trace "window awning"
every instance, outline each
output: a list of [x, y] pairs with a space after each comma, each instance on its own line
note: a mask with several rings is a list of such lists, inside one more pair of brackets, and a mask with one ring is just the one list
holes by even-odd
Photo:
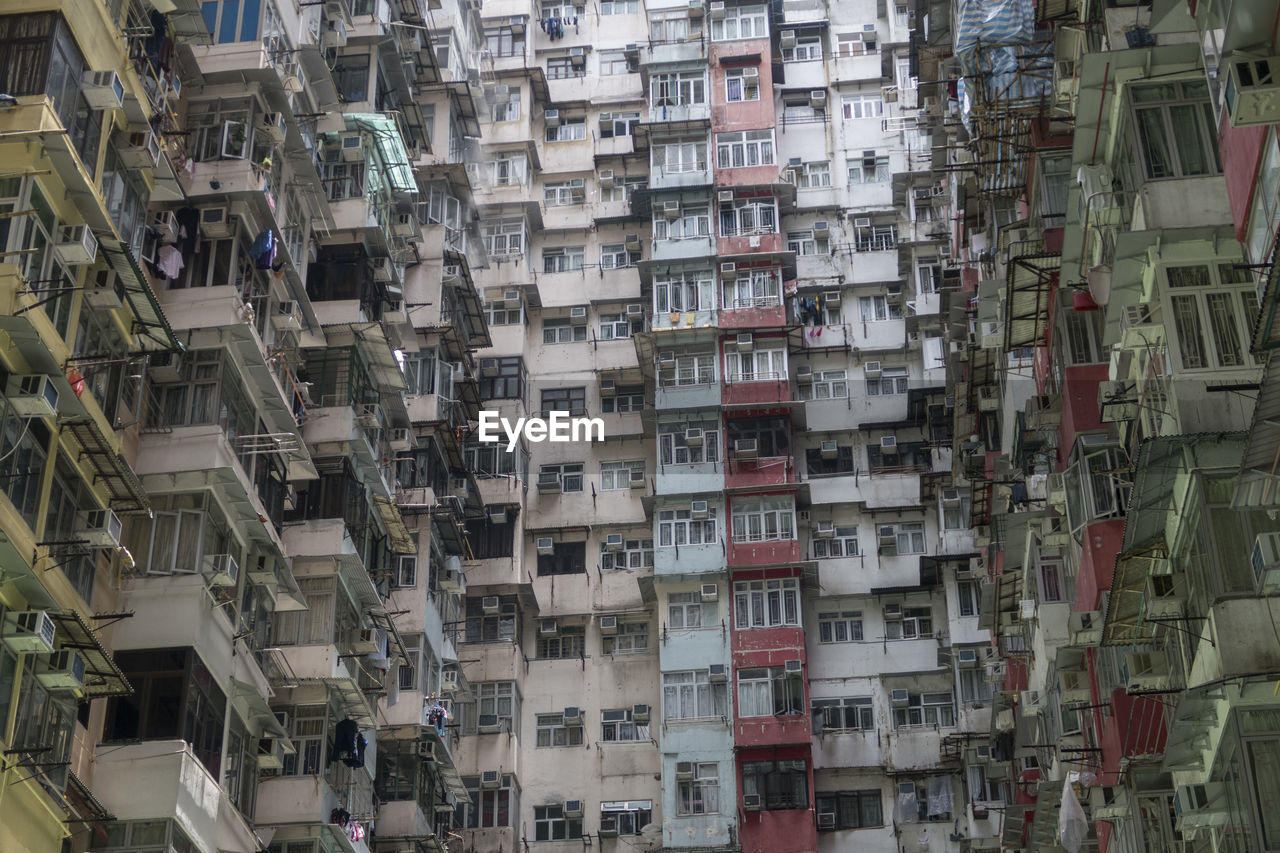
[[78, 652], [85, 664], [84, 695], [90, 699], [103, 697], [132, 695], [134, 691], [124, 674], [115, 663], [111, 655], [102, 644], [95, 631], [76, 610], [50, 611], [50, 616], [56, 624], [62, 641], [60, 647], [73, 649]]
[[145, 351], [175, 351], [181, 348], [152, 290], [136, 260], [130, 247], [116, 240], [103, 238], [99, 245], [109, 264], [115, 272], [124, 289], [126, 298], [134, 314], [135, 332], [138, 336], [139, 348]]
[[389, 537], [391, 551], [400, 554], [412, 554], [417, 553], [417, 547], [409, 531], [397, 506], [391, 498], [374, 494], [373, 499], [376, 508], [386, 527]]
[[[389, 645], [394, 647], [394, 651], [403, 665], [413, 665], [401, 638], [389, 613], [384, 609], [379, 608], [368, 611], [371, 620], [375, 626], [383, 629], [387, 632]], [[389, 656], [393, 649], [389, 648]]]
[[[257, 723], [260, 727], [260, 736], [287, 740], [288, 734], [254, 684], [237, 680], [232, 680], [232, 700], [241, 706], [241, 712], [246, 722]], [[295, 751], [291, 742], [285, 750], [291, 753]]]
[[1008, 266], [1005, 320], [1005, 351], [1038, 346], [1045, 343], [1051, 297], [1061, 262], [1061, 255], [1040, 252], [1012, 257]]
[[364, 114], [359, 113], [345, 115], [347, 130], [362, 130], [370, 133], [378, 153], [386, 179], [394, 192], [407, 195], [417, 193], [418, 188], [399, 127], [392, 118], [379, 114]]
[[71, 434], [79, 448], [78, 461], [88, 464], [93, 469], [95, 484], [100, 483], [108, 490], [108, 507], [120, 514], [142, 513], [151, 510], [150, 502], [140, 481], [126, 461], [113, 447], [93, 419], [84, 419], [62, 423], [63, 432]]

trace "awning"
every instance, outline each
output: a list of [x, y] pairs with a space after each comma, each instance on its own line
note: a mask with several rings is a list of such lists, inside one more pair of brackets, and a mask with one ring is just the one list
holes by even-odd
[[61, 425], [63, 431], [70, 434], [80, 448], [77, 461], [88, 464], [93, 470], [94, 485], [101, 483], [108, 492], [108, 507], [120, 514], [136, 514], [150, 511], [151, 506], [142, 484], [122, 455], [115, 450], [93, 419], [85, 418], [80, 420], [65, 422]]
[[[668, 121], [646, 122], [635, 125], [632, 132], [633, 148], [636, 152], [647, 149], [653, 136], [657, 135], [666, 136], [682, 136], [704, 134], [710, 127], [710, 117], [703, 119], [687, 119]], [[710, 164], [706, 171], [710, 172]]]
[[1232, 505], [1233, 509], [1270, 508], [1280, 504], [1280, 357], [1269, 359], [1264, 372], [1245, 447], [1240, 475]]
[[181, 348], [151, 288], [137, 262], [131, 248], [114, 239], [102, 238], [99, 245], [109, 264], [115, 272], [124, 289], [126, 298], [132, 309], [135, 319], [135, 332], [141, 349], [145, 351], [176, 351]]
[[1117, 556], [1110, 593], [1105, 609], [1103, 634], [1101, 644], [1108, 646], [1129, 646], [1150, 641], [1154, 634], [1155, 623], [1144, 622], [1146, 581], [1149, 576], [1167, 566], [1168, 550], [1161, 537], [1134, 551], [1127, 551]]
[[[261, 729], [261, 737], [287, 739], [288, 734], [254, 684], [232, 679], [232, 698], [234, 703], [238, 703], [245, 722], [257, 722]], [[291, 754], [295, 751], [292, 744], [288, 743], [285, 750]]]
[[349, 130], [363, 130], [371, 134], [388, 182], [394, 192], [407, 195], [417, 193], [418, 187], [414, 178], [408, 154], [398, 126], [393, 119], [381, 114], [365, 114], [358, 113], [345, 115], [346, 125]]
[[102, 805], [79, 777], [72, 771], [68, 771], [66, 794], [66, 801], [76, 816], [66, 822], [100, 823], [117, 820], [115, 816]]
[[1044, 345], [1046, 338], [1051, 296], [1061, 262], [1060, 254], [1036, 253], [1012, 257], [1007, 269], [1007, 293], [1005, 309], [1005, 351]]
[[76, 610], [51, 611], [50, 616], [56, 624], [62, 641], [60, 647], [73, 649], [79, 653], [85, 664], [84, 696], [91, 699], [104, 697], [133, 695], [134, 691], [124, 674], [115, 663], [111, 655], [100, 642], [95, 631]]
[[333, 677], [329, 678], [302, 678], [291, 681], [290, 686], [296, 688], [317, 685], [328, 687], [341, 698], [344, 712], [364, 728], [375, 728], [377, 724], [372, 706], [363, 691], [355, 681], [345, 678]]
[[483, 308], [470, 271], [470, 265], [462, 254], [452, 250], [446, 250], [444, 260], [445, 265], [456, 265], [462, 272], [461, 283], [451, 289], [457, 297], [461, 310], [467, 321], [467, 342], [470, 348], [486, 348], [492, 346], [492, 340], [484, 317]]
[[393, 552], [401, 554], [412, 554], [417, 553], [418, 549], [409, 531], [397, 506], [391, 498], [374, 494], [373, 499], [376, 508], [386, 527], [390, 541], [390, 547]]
[[[410, 665], [414, 662], [410, 658], [392, 618], [386, 610], [378, 608], [367, 611], [374, 625], [383, 629], [387, 632], [389, 645], [394, 647], [394, 651], [404, 665]], [[389, 648], [389, 657], [392, 649]]]

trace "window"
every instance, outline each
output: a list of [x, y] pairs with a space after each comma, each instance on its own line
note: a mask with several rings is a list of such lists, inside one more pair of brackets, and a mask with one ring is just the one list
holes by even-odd
[[895, 727], [915, 726], [949, 727], [954, 725], [953, 695], [948, 692], [937, 693], [909, 694], [907, 707], [895, 708], [893, 713]]
[[601, 566], [602, 570], [622, 570], [629, 569], [650, 568], [654, 566], [653, 539], [625, 539], [621, 551], [609, 551], [602, 543]]
[[581, 204], [585, 197], [585, 185], [583, 179], [575, 179], [567, 181], [555, 182], [544, 184], [544, 203], [549, 206], [564, 206]]
[[765, 5], [726, 6], [724, 18], [712, 21], [712, 37], [714, 41], [767, 38], [768, 34]]
[[473, 829], [511, 826], [519, 814], [513, 776], [505, 773], [501, 779], [501, 787], [494, 789], [481, 789], [479, 776], [462, 777], [462, 782], [470, 795], [471, 803], [459, 803], [455, 812], [455, 827], [463, 829]]
[[788, 418], [775, 416], [744, 418], [740, 417], [730, 418], [726, 420], [727, 440], [731, 448], [736, 441], [751, 440], [756, 442], [757, 456], [761, 458], [776, 457], [789, 457], [791, 453], [791, 426]]
[[558, 344], [576, 342], [582, 342], [587, 340], [587, 326], [582, 322], [575, 322], [574, 318], [544, 318], [543, 323], [543, 344]]
[[742, 768], [743, 794], [758, 796], [764, 810], [805, 809], [809, 808], [807, 761], [795, 760], [744, 762]]
[[848, 383], [845, 369], [821, 371], [813, 373], [813, 382], [799, 385], [799, 399], [806, 400], [842, 399], [849, 397]]
[[519, 701], [514, 682], [503, 681], [501, 682], [483, 682], [474, 684], [478, 717], [494, 716], [502, 731], [512, 733], [519, 733], [515, 724], [519, 719], [518, 709]]
[[669, 174], [705, 170], [707, 166], [707, 144], [705, 140], [687, 139], [652, 144], [651, 163], [652, 169]]
[[521, 118], [521, 103], [520, 92], [518, 87], [509, 91], [507, 97], [495, 96], [495, 102], [490, 105], [490, 119], [493, 123], [517, 121]]
[[[547, 58], [547, 78], [552, 79], [565, 79], [585, 76], [585, 64], [577, 66], [574, 65], [571, 58], [567, 56]], [[547, 128], [548, 136], [547, 141], [561, 141], [551, 138], [552, 128]]]
[[488, 613], [484, 611], [482, 597], [469, 597], [466, 602], [465, 639], [466, 643], [510, 642], [515, 639], [518, 627], [517, 608], [515, 601], [504, 601], [499, 604], [499, 613]]
[[635, 461], [601, 462], [601, 487], [602, 491], [630, 489], [631, 482], [636, 472], [643, 479], [645, 472], [645, 464], [643, 460]]
[[525, 251], [525, 231], [523, 218], [516, 220], [506, 220], [484, 225], [482, 231], [486, 251], [489, 256], [504, 256], [523, 255]]
[[641, 259], [641, 253], [637, 251], [628, 251], [624, 244], [606, 244], [601, 247], [601, 254], [600, 267], [605, 270], [637, 266]]
[[812, 701], [815, 723], [819, 723], [822, 731], [838, 730], [871, 731], [875, 729], [872, 697], [845, 697], [847, 698], [817, 699]]
[[[654, 43], [684, 41], [690, 37], [691, 22], [686, 8], [679, 8], [668, 11], [654, 13], [649, 17], [650, 33], [650, 41]], [[694, 30], [697, 35], [697, 27], [695, 23]]]
[[[628, 136], [632, 135], [635, 127], [639, 124], [640, 116], [638, 112], [617, 112], [609, 114], [611, 121], [600, 125], [600, 138], [611, 138]], [[645, 179], [636, 179], [643, 183]]]
[[773, 307], [781, 305], [781, 271], [777, 268], [755, 268], [741, 271], [736, 279], [730, 282], [725, 282], [725, 308], [750, 308]]
[[895, 525], [881, 525], [878, 529], [878, 536], [880, 544], [880, 553], [886, 556], [921, 553], [925, 553], [924, 534], [924, 527], [922, 522], [901, 522]]
[[1038, 594], [1040, 602], [1051, 603], [1064, 601], [1062, 580], [1063, 568], [1062, 561], [1058, 559], [1048, 559], [1043, 557], [1037, 560], [1036, 571], [1038, 582]]
[[600, 15], [613, 15], [636, 14], [639, 12], [639, 0], [602, 0], [600, 7]]
[[[516, 525], [514, 519], [515, 509], [507, 506], [507, 522], [497, 522], [488, 516], [467, 520], [466, 525], [467, 543], [471, 553], [471, 558], [479, 560], [513, 556]], [[513, 455], [498, 451], [498, 458], [509, 458]], [[468, 450], [468, 459], [472, 458], [472, 451]]]
[[738, 708], [737, 713], [739, 717], [772, 717], [784, 715], [795, 715], [804, 713], [804, 695], [803, 679], [789, 673], [782, 667], [746, 668], [738, 670]]
[[671, 73], [652, 75], [650, 84], [651, 107], [686, 106], [706, 103], [706, 82], [705, 73], [701, 71], [684, 71]]
[[642, 321], [638, 319], [629, 319], [627, 315], [622, 313], [601, 314], [599, 320], [599, 334], [600, 340], [606, 340], [626, 339], [631, 337], [633, 331], [637, 333], [643, 331]]
[[543, 273], [554, 273], [572, 271], [580, 271], [583, 267], [585, 259], [585, 249], [580, 246], [543, 249]]
[[601, 711], [602, 726], [601, 731], [601, 740], [605, 742], [646, 742], [650, 740], [649, 724], [638, 724], [634, 722], [632, 709], [612, 709]]
[[709, 273], [686, 273], [674, 278], [657, 279], [654, 283], [654, 309], [656, 314], [665, 314], [673, 312], [692, 312], [711, 309], [715, 306], [712, 297], [713, 280]]
[[871, 396], [883, 396], [907, 394], [909, 385], [909, 380], [906, 367], [893, 367], [891, 368], [883, 368], [879, 377], [866, 377], [866, 395]]
[[486, 48], [493, 57], [510, 57], [523, 55], [525, 51], [525, 38], [523, 33], [517, 37], [509, 27], [491, 27], [485, 29]]
[[584, 729], [582, 724], [566, 725], [562, 714], [540, 714], [536, 716], [537, 738], [537, 747], [546, 747], [582, 746]]
[[[585, 117], [578, 118], [562, 118], [558, 127], [546, 127], [545, 141], [549, 143], [586, 140], [586, 130]], [[578, 74], [565, 76], [582, 76]]]
[[681, 815], [719, 814], [719, 799], [718, 768], [717, 763], [695, 763], [693, 780], [680, 781], [677, 794], [678, 798], [677, 812]]
[[554, 412], [566, 412], [571, 415], [576, 416], [584, 415], [586, 411], [585, 402], [585, 388], [577, 387], [573, 388], [557, 388], [543, 389], [541, 396], [541, 410], [545, 415]]
[[711, 235], [710, 207], [706, 205], [688, 205], [682, 207], [678, 217], [670, 220], [660, 213], [653, 219], [653, 236], [655, 240], [675, 240], [705, 238]]
[[958, 614], [963, 617], [973, 617], [979, 615], [980, 589], [978, 581], [958, 581], [956, 585], [958, 600]]
[[623, 836], [632, 835], [639, 835], [642, 828], [652, 822], [652, 801], [628, 801], [624, 802], [601, 802], [601, 817], [610, 816], [615, 819], [619, 835]]
[[777, 233], [777, 211], [776, 202], [771, 198], [760, 199], [756, 198], [744, 199], [739, 197], [731, 204], [721, 204], [719, 214], [721, 236], [744, 236]]
[[849, 557], [858, 555], [858, 529], [856, 525], [835, 526], [833, 538], [816, 538], [812, 541], [814, 557], [819, 559]]
[[1163, 270], [1168, 289], [1169, 304], [1177, 334], [1173, 343], [1183, 370], [1218, 369], [1251, 366], [1255, 363], [1248, 352], [1252, 321], [1259, 315], [1257, 297], [1247, 269], [1235, 269], [1232, 263], [1218, 263], [1168, 267]]
[[663, 672], [663, 715], [665, 721], [698, 719], [727, 716], [727, 691], [725, 682], [711, 683], [707, 669], [694, 671]]
[[643, 412], [645, 407], [645, 394], [643, 386], [626, 386], [616, 389], [616, 395], [602, 397], [601, 404], [601, 413], [614, 413]]
[[992, 698], [994, 687], [987, 679], [985, 668], [964, 668], [959, 671], [959, 682], [961, 699], [966, 702], [989, 702]]
[[787, 540], [795, 539], [793, 499], [789, 496], [742, 498], [734, 501], [732, 507], [732, 529], [734, 542], [753, 542]]
[[970, 801], [976, 803], [1001, 803], [1005, 801], [1003, 783], [988, 779], [984, 767], [980, 765], [969, 765], [967, 769], [967, 779]]
[[931, 611], [930, 607], [914, 608], [902, 608], [900, 617], [892, 618], [886, 614], [885, 629], [886, 639], [894, 640], [903, 639], [918, 639], [932, 636], [932, 626]]
[[782, 49], [782, 57], [784, 62], [816, 61], [823, 59], [823, 46], [821, 36], [813, 35], [804, 35], [796, 38], [794, 47]]
[[877, 37], [875, 31], [864, 31], [862, 32], [836, 34], [838, 57], [851, 57], [868, 55], [877, 52]]
[[522, 359], [517, 356], [497, 358], [496, 375], [486, 376], [483, 369], [480, 381], [480, 398], [484, 400], [521, 398], [523, 394], [523, 381], [524, 375]]
[[840, 612], [822, 612], [818, 614], [819, 636], [821, 643], [835, 643], [860, 642], [864, 639], [863, 634], [862, 611], [842, 611]]
[[735, 582], [734, 589], [736, 626], [739, 630], [750, 628], [765, 628], [800, 625], [800, 601], [798, 580], [794, 578]]
[[[716, 420], [683, 424], [663, 424], [659, 430], [659, 446], [660, 464], [665, 465], [697, 464], [718, 462], [720, 458], [720, 437], [719, 424]], [[701, 443], [690, 444], [690, 430], [701, 430]]]
[[215, 44], [225, 44], [235, 42], [247, 42], [279, 36], [283, 29], [274, 5], [270, 3], [249, 3], [241, 4], [235, 0], [214, 1], [201, 3], [201, 9], [206, 26]]
[[798, 177], [798, 188], [803, 189], [831, 187], [831, 181], [830, 162], [816, 162], [804, 163], [801, 172]]
[[659, 532], [658, 543], [659, 547], [666, 547], [686, 545], [712, 544], [718, 541], [716, 533], [716, 509], [709, 506], [706, 519], [693, 519], [691, 509], [675, 510], [663, 510], [658, 513], [659, 519], [658, 528]]
[[582, 820], [578, 818], [566, 818], [561, 804], [534, 806], [535, 841], [550, 841], [572, 839], [582, 838]]
[[1136, 85], [1129, 87], [1129, 101], [1132, 108], [1132, 152], [1142, 177], [1148, 180], [1213, 175], [1221, 172], [1217, 141], [1217, 126], [1209, 100], [1207, 83], [1202, 80], [1195, 82]]
[[717, 377], [714, 353], [703, 354], [681, 354], [665, 361], [660, 358], [658, 367], [659, 387], [665, 388], [715, 384]]
[[[897, 225], [891, 224], [877, 224], [868, 226], [856, 226], [854, 230], [854, 249], [859, 252], [872, 251], [886, 251], [896, 249], [898, 241]], [[895, 305], [895, 310], [901, 311]]]
[[770, 165], [775, 164], [774, 133], [772, 129], [724, 133], [716, 134], [717, 167], [721, 169]]
[[726, 101], [733, 102], [756, 101], [760, 99], [759, 78], [759, 68], [755, 66], [730, 67], [726, 71]]
[[[496, 186], [516, 186], [525, 184], [527, 179], [527, 156], [522, 153], [501, 153], [486, 164], [491, 183]], [[499, 252], [499, 254], [523, 252], [521, 248], [507, 252]], [[492, 226], [485, 226], [487, 231]], [[518, 233], [523, 233], [523, 227]]]
[[522, 306], [511, 308], [502, 303], [484, 303], [483, 307], [488, 325], [492, 326], [511, 325], [519, 325], [523, 323], [523, 310]]
[[648, 653], [649, 647], [649, 626], [647, 622], [619, 622], [617, 635], [603, 637], [602, 649], [604, 654], [619, 655]]
[[622, 51], [602, 51], [599, 55], [599, 75], [606, 76], [622, 75], [633, 73], [631, 65]]
[[886, 182], [891, 179], [888, 155], [879, 155], [873, 151], [866, 151], [861, 158], [851, 158], [847, 160], [847, 167], [848, 183], [852, 185]]
[[819, 815], [830, 813], [835, 815], [835, 830], [859, 829], [883, 826], [882, 799], [881, 791], [874, 789], [858, 791], [816, 794], [816, 811]]
[[825, 239], [821, 241], [816, 240], [812, 230], [788, 232], [787, 237], [788, 251], [794, 252], [798, 255], [809, 255], [826, 254], [828, 250], [828, 245]]
[[815, 107], [808, 92], [803, 93], [783, 94], [783, 124], [825, 121], [827, 116], [825, 107]]
[[[538, 576], [544, 576], [585, 573], [586, 569], [585, 562], [586, 549], [585, 542], [555, 542], [552, 554], [537, 554]], [[582, 465], [578, 463], [575, 467], [581, 469]], [[572, 467], [567, 465], [560, 468]]]
[[953, 497], [944, 494], [941, 501], [943, 528], [947, 530], [960, 530], [967, 529], [969, 525], [969, 496], [966, 492]]
[[688, 592], [673, 592], [668, 595], [667, 616], [667, 628], [671, 630], [680, 630], [704, 627], [714, 627], [718, 625], [718, 609], [715, 603], [703, 603], [700, 590]]
[[849, 120], [879, 118], [884, 116], [884, 104], [883, 97], [879, 94], [859, 94], [843, 96], [842, 104], [842, 114], [844, 119]]
[[[941, 286], [941, 266], [937, 257], [923, 257], [917, 259], [916, 265], [917, 277], [917, 288], [920, 294], [938, 293]], [[1072, 311], [1063, 313], [1081, 313]]]
[[[555, 636], [538, 636], [538, 659], [582, 659], [585, 655], [585, 629], [581, 626], [560, 626]], [[549, 745], [541, 742], [541, 731], [539, 737], [539, 746]], [[539, 728], [542, 725], [540, 716]]]

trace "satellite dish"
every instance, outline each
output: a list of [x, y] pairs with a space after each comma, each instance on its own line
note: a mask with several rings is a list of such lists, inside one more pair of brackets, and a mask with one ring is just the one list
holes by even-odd
[[641, 850], [658, 850], [662, 845], [662, 825], [654, 822], [641, 827], [640, 834], [642, 840], [639, 846]]

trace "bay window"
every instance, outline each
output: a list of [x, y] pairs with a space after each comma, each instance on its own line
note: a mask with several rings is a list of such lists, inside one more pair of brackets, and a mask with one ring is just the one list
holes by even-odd
[[664, 172], [668, 174], [703, 170], [707, 169], [707, 142], [703, 139], [686, 139], [656, 142], [652, 145], [651, 162], [652, 168], [660, 173]]
[[722, 682], [711, 682], [708, 670], [699, 670], [663, 673], [663, 716], [665, 721], [702, 719], [727, 716], [728, 710], [726, 683]]
[[743, 352], [732, 348], [725, 351], [727, 382], [746, 382], [779, 381], [788, 379], [785, 348], [767, 348]]
[[938, 692], [936, 693], [909, 693], [907, 707], [895, 708], [893, 714], [895, 727], [919, 726], [950, 727], [955, 725], [953, 695], [949, 692]]
[[736, 198], [731, 205], [721, 205], [719, 213], [721, 236], [747, 236], [777, 233], [777, 207], [774, 199], [744, 198]]
[[1165, 267], [1162, 271], [1167, 288], [1167, 297], [1176, 333], [1171, 342], [1182, 370], [1201, 370], [1251, 367], [1256, 363], [1248, 351], [1252, 325], [1258, 314], [1258, 301], [1249, 270], [1236, 268], [1232, 263], [1205, 263], [1190, 265]]
[[678, 240], [710, 237], [711, 233], [710, 209], [707, 204], [682, 206], [679, 216], [673, 219], [668, 219], [660, 214], [653, 219], [653, 239], [658, 240]]
[[726, 70], [726, 102], [758, 101], [760, 97], [759, 78], [759, 67], [753, 66], [733, 67]]
[[680, 781], [677, 796], [677, 811], [679, 815], [719, 814], [720, 809], [719, 800], [718, 765], [714, 763], [700, 763], [694, 764], [694, 774], [692, 780]]
[[804, 712], [804, 692], [803, 679], [789, 673], [782, 667], [766, 667], [762, 668], [746, 668], [738, 670], [738, 717], [775, 717], [785, 715], [798, 715]]
[[776, 268], [756, 268], [747, 270], [741, 270], [733, 281], [724, 281], [724, 299], [726, 308], [761, 308], [774, 307], [781, 304], [781, 270]]
[[651, 107], [698, 105], [706, 103], [706, 77], [703, 71], [683, 71], [670, 73], [653, 75], [650, 82], [650, 91]]
[[723, 169], [769, 165], [775, 164], [774, 134], [773, 129], [716, 133], [717, 168]]
[[669, 278], [655, 280], [653, 286], [655, 312], [659, 314], [674, 312], [691, 312], [714, 309], [714, 301], [712, 297], [713, 281], [710, 273], [686, 273]]
[[808, 788], [808, 765], [804, 759], [791, 760], [763, 761], [744, 762], [742, 766], [743, 795], [758, 797], [763, 810], [807, 809], [809, 805]]
[[789, 496], [756, 498], [742, 498], [734, 501], [732, 511], [732, 529], [734, 542], [753, 542], [786, 540], [795, 539], [793, 499]]
[[700, 354], [680, 354], [667, 361], [659, 360], [658, 370], [659, 388], [665, 388], [715, 384], [717, 377], [714, 353], [702, 353]]
[[712, 21], [712, 41], [720, 41], [768, 38], [766, 5], [746, 5], [744, 6], [727, 6], [723, 18]]
[[796, 578], [780, 578], [767, 580], [743, 581], [734, 583], [735, 623], [737, 629], [787, 627], [800, 625], [800, 602], [799, 583]]
[[846, 697], [829, 699], [814, 699], [812, 705], [815, 721], [821, 723], [820, 731], [842, 730], [849, 731], [875, 731], [873, 701], [871, 697]]
[[718, 541], [716, 533], [716, 508], [709, 508], [707, 519], [694, 519], [690, 509], [676, 510], [663, 510], [658, 513], [659, 547], [668, 547], [684, 545], [712, 544]]
[[[718, 421], [710, 420], [703, 422], [664, 424], [659, 427], [659, 447], [660, 463], [664, 465], [675, 465], [713, 463], [720, 461], [720, 427]], [[689, 430], [701, 429], [701, 444], [689, 444]]]

